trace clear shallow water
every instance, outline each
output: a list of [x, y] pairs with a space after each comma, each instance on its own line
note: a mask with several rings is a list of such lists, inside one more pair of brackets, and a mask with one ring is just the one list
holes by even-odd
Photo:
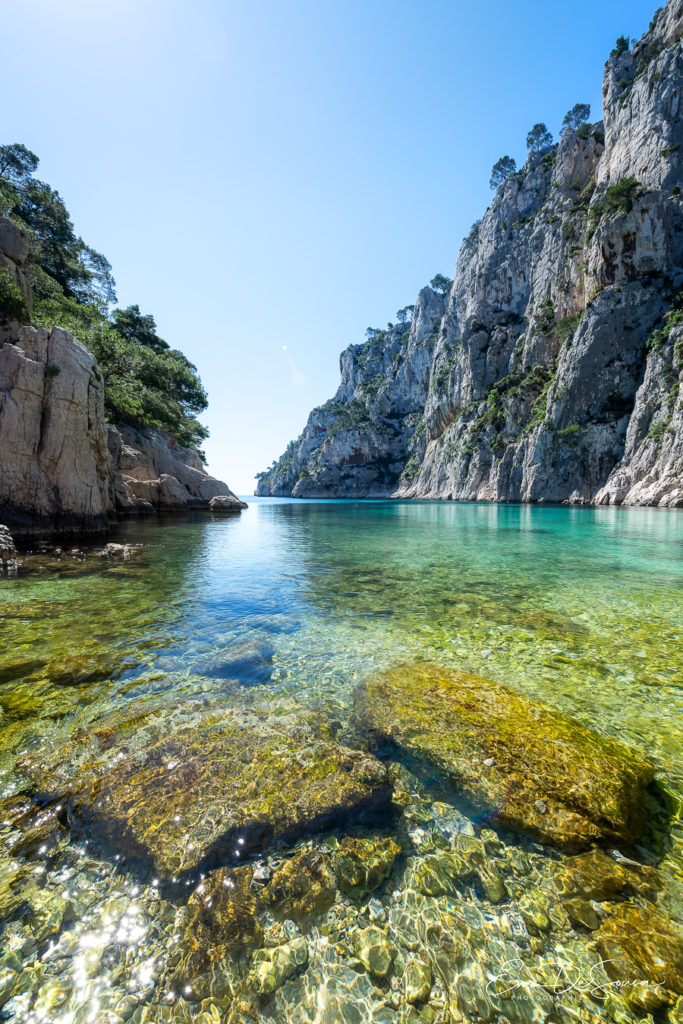
[[[104, 727], [116, 713], [147, 699], [174, 707], [201, 695], [220, 702], [246, 701], [265, 715], [280, 709], [306, 723], [347, 722], [352, 712], [354, 690], [366, 674], [396, 662], [424, 658], [507, 683], [646, 753], [669, 784], [683, 791], [683, 515], [676, 511], [368, 502], [250, 501], [252, 506], [239, 517], [126, 523], [112, 540], [144, 545], [131, 561], [82, 566], [66, 556], [53, 565], [0, 581], [0, 795], [18, 790], [24, 782], [15, 767], [19, 755], [43, 742], [60, 743], [81, 730]], [[8, 1004], [16, 1019], [87, 1020], [85, 1006], [98, 985], [106, 987], [107, 971], [101, 966], [79, 986], [72, 980], [68, 997], [43, 1019], [34, 1008], [50, 976], [40, 967], [41, 949], [20, 946], [31, 925], [16, 915], [5, 927], [4, 941], [20, 952], [25, 973], [39, 977], [29, 998]], [[241, 643], [266, 645], [272, 653], [273, 678], [266, 682], [245, 670], [237, 693], [206, 666]], [[83, 868], [84, 853], [73, 844], [64, 855], [82, 883], [85, 920], [112, 890], [106, 864]], [[3, 865], [14, 893], [35, 883], [35, 875], [17, 874], [13, 859]], [[130, 886], [118, 883], [134, 907]], [[363, 985], [354, 979], [348, 1000]], [[39, 855], [28, 872], [41, 871]], [[357, 1005], [369, 1005], [367, 992]]]

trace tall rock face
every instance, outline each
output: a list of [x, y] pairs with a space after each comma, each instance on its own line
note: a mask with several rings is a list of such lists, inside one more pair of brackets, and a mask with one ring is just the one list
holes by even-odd
[[105, 423], [103, 378], [91, 353], [66, 330], [11, 326], [0, 332], [0, 522], [8, 526], [14, 535], [61, 532], [82, 533], [106, 530], [119, 513], [146, 513], [209, 507], [212, 498], [221, 495], [234, 497], [227, 485], [207, 475], [196, 452], [183, 448], [154, 431], [111, 427]]
[[111, 508], [109, 499], [107, 433], [104, 415], [104, 384], [92, 354], [66, 331], [56, 328], [50, 330], [23, 327], [6, 329], [0, 340], [0, 521], [10, 527], [13, 533], [40, 532], [44, 530], [86, 532], [107, 528]]
[[564, 133], [559, 144], [531, 156], [523, 169], [501, 185], [490, 208], [463, 243], [451, 292], [444, 298], [427, 288], [420, 292], [411, 323], [376, 335], [364, 345], [350, 347], [341, 356], [342, 383], [334, 399], [313, 412], [303, 433], [259, 480], [257, 493], [302, 496], [389, 496], [475, 500], [683, 505], [683, 398], [678, 390], [683, 368], [683, 208], [681, 158], [683, 135], [683, 0], [669, 0], [640, 41], [607, 61], [603, 89], [604, 121]]

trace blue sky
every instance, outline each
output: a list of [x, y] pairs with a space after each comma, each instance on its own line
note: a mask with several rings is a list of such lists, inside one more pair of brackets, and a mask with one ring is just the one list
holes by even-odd
[[570, 4], [410, 0], [64, 0], [24, 0], [3, 9], [3, 143], [23, 142], [42, 159], [38, 174], [62, 193], [80, 234], [113, 264], [120, 305], [136, 303], [156, 317], [160, 334], [195, 361], [209, 394], [209, 468], [242, 494], [253, 491], [253, 474], [267, 466], [301, 430], [310, 409], [332, 395], [338, 384], [338, 354], [347, 344], [362, 341], [367, 326], [384, 326], [437, 271], [452, 276], [462, 238], [490, 202], [490, 165], [505, 152], [523, 163], [527, 128], [540, 119], [557, 134], [565, 111], [576, 102], [591, 102], [594, 120], [601, 116], [602, 66], [618, 34], [642, 35], [656, 6], [644, 0], [575, 0]]

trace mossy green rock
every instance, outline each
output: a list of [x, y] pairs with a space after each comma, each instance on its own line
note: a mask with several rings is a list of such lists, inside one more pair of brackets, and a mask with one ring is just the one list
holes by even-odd
[[[102, 835], [119, 850], [150, 865], [165, 880], [216, 863], [235, 861], [277, 839], [333, 826], [355, 811], [384, 808], [391, 800], [391, 784], [385, 767], [371, 755], [287, 730], [244, 711], [221, 707], [219, 712], [170, 717], [154, 721], [155, 738], [135, 735], [107, 750], [97, 763], [85, 763], [69, 781], [67, 791], [75, 818], [92, 835]], [[40, 787], [44, 793], [52, 789], [49, 776]]]
[[308, 948], [304, 937], [297, 937], [289, 943], [269, 949], [263, 949], [256, 953], [249, 979], [251, 986], [261, 995], [266, 996], [270, 995], [295, 973], [305, 967], [308, 961]]
[[[677, 995], [683, 994], [683, 933], [674, 923], [652, 908], [645, 908], [625, 903], [617, 906], [614, 912], [594, 935], [597, 947], [604, 961], [605, 969], [610, 977], [619, 982], [632, 983], [643, 981]], [[636, 990], [636, 1005], [643, 1006]], [[658, 1002], [668, 1001], [662, 997]]]
[[650, 867], [641, 865], [639, 869], [625, 868], [597, 847], [589, 852], [567, 858], [559, 868], [554, 878], [554, 883], [560, 895], [565, 898], [577, 897], [586, 900], [603, 901], [614, 897], [621, 893], [638, 893], [650, 898], [661, 885], [656, 871]]
[[633, 841], [640, 835], [644, 821], [644, 791], [653, 778], [653, 767], [630, 748], [613, 739], [609, 739], [499, 683], [425, 662], [398, 666], [368, 678], [361, 692], [358, 719], [377, 736], [393, 740], [399, 747], [437, 767], [479, 809], [493, 821], [529, 833], [557, 846], [581, 848], [598, 839]]
[[373, 926], [354, 932], [353, 939], [353, 947], [355, 954], [368, 971], [377, 978], [385, 978], [390, 972], [396, 952], [395, 948], [389, 941], [385, 932], [381, 929]]
[[330, 864], [330, 858], [315, 850], [306, 850], [296, 856], [285, 861], [277, 867], [264, 891], [263, 898], [279, 916], [299, 920], [322, 912], [328, 908], [333, 901], [336, 891], [335, 877]]
[[404, 988], [407, 1004], [413, 1004], [425, 1001], [428, 997], [430, 993], [432, 981], [432, 975], [430, 967], [419, 961], [412, 960], [406, 966], [404, 977]]
[[379, 886], [390, 874], [396, 857], [400, 851], [399, 845], [392, 838], [381, 838], [374, 841], [347, 836], [342, 841], [336, 856], [335, 863], [337, 882], [341, 890], [354, 899], [361, 899]]
[[211, 872], [193, 891], [181, 913], [179, 929], [181, 958], [175, 970], [172, 981], [179, 990], [185, 991], [189, 988], [194, 999], [206, 997], [214, 992], [219, 992], [229, 984], [225, 974], [225, 963], [250, 953], [264, 945], [264, 934], [258, 918], [259, 902], [251, 887], [252, 867], [245, 866], [233, 870], [224, 868]]

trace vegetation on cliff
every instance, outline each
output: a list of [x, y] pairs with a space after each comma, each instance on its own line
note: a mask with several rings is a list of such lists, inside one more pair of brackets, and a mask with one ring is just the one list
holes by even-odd
[[108, 259], [85, 243], [77, 234], [64, 201], [55, 189], [35, 177], [39, 158], [21, 144], [0, 146], [0, 213], [26, 232], [29, 240], [28, 277], [33, 295], [33, 310], [29, 313], [16, 286], [0, 287], [0, 319], [20, 320], [44, 327], [59, 326], [68, 329], [94, 353], [104, 377], [106, 414], [111, 422], [163, 430], [184, 445], [196, 448], [209, 432], [195, 417], [207, 407], [207, 397], [194, 365], [179, 351], [172, 348], [157, 335], [154, 317], [141, 313], [139, 305], [112, 309], [116, 301], [115, 284]]

